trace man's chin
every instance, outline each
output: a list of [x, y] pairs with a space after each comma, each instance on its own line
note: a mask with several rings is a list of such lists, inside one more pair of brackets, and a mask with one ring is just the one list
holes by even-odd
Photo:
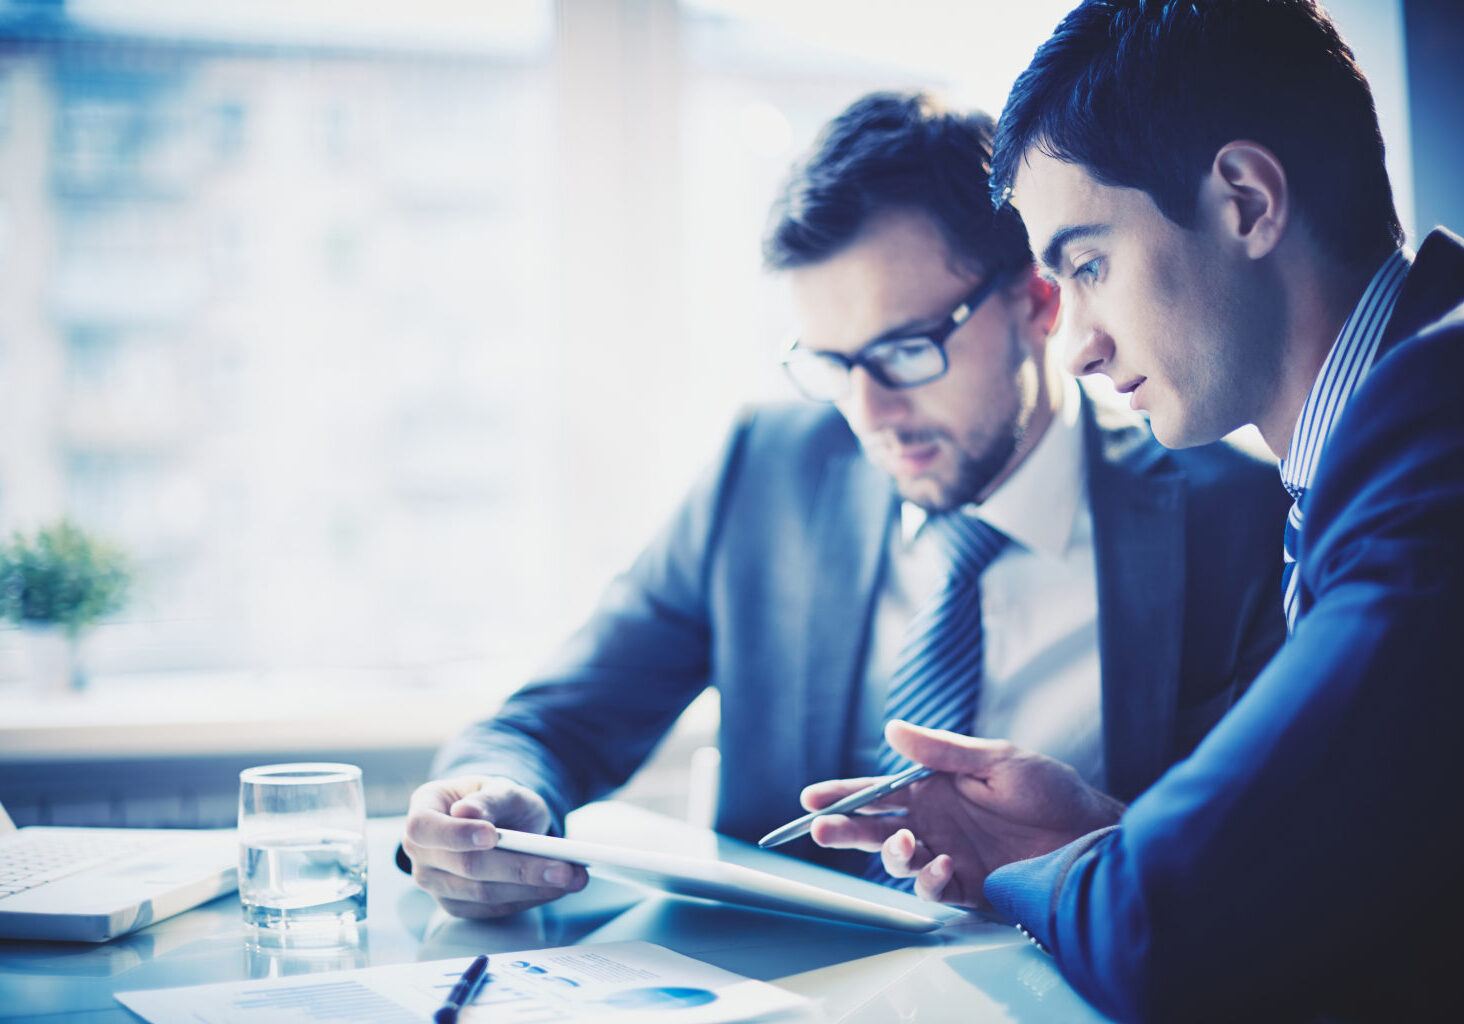
[[1014, 443], [999, 454], [991, 454], [983, 460], [965, 459], [958, 463], [955, 479], [942, 479], [931, 473], [924, 473], [906, 479], [896, 478], [896, 485], [903, 498], [920, 507], [930, 514], [940, 514], [949, 512], [978, 499], [1004, 469], [1015, 447]]
[[1185, 419], [1161, 414], [1157, 416], [1151, 413], [1147, 418], [1150, 429], [1159, 443], [1165, 447], [1174, 450], [1190, 448], [1211, 443], [1218, 440], [1226, 434], [1225, 430], [1203, 424], [1198, 424]]
[[945, 513], [959, 506], [962, 502], [953, 495], [950, 488], [938, 481], [929, 477], [918, 477], [908, 481], [897, 481], [897, 488], [903, 499], [919, 507], [929, 514], [934, 515]]

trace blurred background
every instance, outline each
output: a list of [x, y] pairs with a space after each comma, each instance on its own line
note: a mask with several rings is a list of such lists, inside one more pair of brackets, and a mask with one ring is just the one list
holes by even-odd
[[[868, 89], [926, 87], [997, 114], [1007, 88], [1072, 0], [991, 3], [709, 0], [0, 0], [0, 536], [66, 517], [128, 552], [136, 578], [128, 606], [86, 634], [83, 688], [58, 694], [36, 687], [22, 630], [0, 627], [0, 798], [24, 821], [194, 825], [232, 816], [205, 778], [217, 775], [231, 802], [234, 763], [327, 754], [380, 765], [375, 810], [401, 804], [441, 737], [495, 707], [590, 609], [609, 578], [628, 564], [712, 454], [740, 404], [790, 395], [775, 364], [793, 323], [779, 284], [760, 273], [758, 244], [769, 203], [785, 172], [823, 122]], [[1448, 2], [1343, 0], [1329, 5], [1375, 86], [1404, 226], [1464, 225], [1458, 205], [1460, 17]], [[683, 747], [710, 736], [716, 704], [700, 703]], [[76, 793], [77, 772], [109, 783]], [[642, 783], [673, 800], [674, 779]]]

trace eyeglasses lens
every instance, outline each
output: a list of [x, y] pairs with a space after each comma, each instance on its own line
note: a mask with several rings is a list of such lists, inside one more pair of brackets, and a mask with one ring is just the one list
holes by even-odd
[[912, 338], [896, 340], [869, 350], [865, 357], [867, 362], [876, 365], [890, 384], [896, 386], [912, 386], [927, 382], [941, 375], [946, 368], [940, 347], [928, 338]]
[[[912, 387], [937, 379], [946, 371], [946, 363], [940, 346], [927, 337], [893, 340], [871, 346], [859, 354], [855, 364], [864, 366], [882, 386], [895, 388]], [[836, 355], [796, 347], [786, 357], [784, 365], [795, 386], [808, 398], [823, 401], [838, 401], [848, 395], [851, 367]]]

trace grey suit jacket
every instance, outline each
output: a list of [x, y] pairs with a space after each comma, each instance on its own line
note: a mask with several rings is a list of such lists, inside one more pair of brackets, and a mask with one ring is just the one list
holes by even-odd
[[[852, 737], [874, 601], [886, 560], [886, 538], [899, 501], [889, 477], [866, 460], [842, 418], [832, 408], [801, 405], [756, 408], [741, 418], [716, 463], [633, 567], [610, 586], [591, 620], [568, 641], [541, 675], [514, 695], [494, 718], [470, 728], [442, 749], [434, 774], [485, 773], [511, 777], [543, 794], [556, 817], [623, 784], [692, 700], [708, 685], [721, 692], [719, 831], [753, 840], [799, 813], [798, 792], [810, 782], [852, 774]], [[1128, 411], [1097, 406], [1083, 397], [1085, 452], [1095, 540], [1106, 769], [1112, 793], [1130, 799], [1191, 750], [1266, 662], [1285, 636], [1280, 604], [1281, 524], [1289, 501], [1273, 467], [1224, 444], [1170, 453]], [[864, 855], [819, 850], [806, 838], [785, 848], [793, 854], [849, 868]]]

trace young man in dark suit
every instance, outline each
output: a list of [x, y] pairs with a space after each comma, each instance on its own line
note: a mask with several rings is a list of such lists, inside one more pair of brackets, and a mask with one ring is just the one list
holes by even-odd
[[[905, 828], [875, 817], [822, 820], [815, 831], [819, 842], [881, 850], [886, 868], [929, 898], [994, 907], [1052, 952], [1066, 977], [1101, 1010], [1121, 1021], [1434, 1020], [1457, 1012], [1457, 959], [1464, 890], [1457, 852], [1464, 689], [1457, 642], [1464, 605], [1464, 253], [1456, 236], [1435, 230], [1413, 258], [1402, 246], [1369, 88], [1328, 17], [1310, 0], [1090, 0], [1069, 14], [1017, 82], [1000, 121], [991, 183], [996, 201], [1020, 210], [1039, 260], [1061, 289], [1071, 371], [1107, 374], [1170, 447], [1203, 444], [1245, 423], [1257, 424], [1295, 501], [1285, 525], [1288, 643], [1196, 750], [1123, 811], [1056, 761], [1003, 745], [892, 725], [889, 739], [907, 756], [945, 771], [904, 797]], [[831, 782], [804, 794], [809, 806], [825, 806], [851, 785]]]
[[[1128, 798], [1190, 750], [1280, 643], [1279, 536], [1272, 527], [1286, 504], [1271, 467], [1224, 444], [1173, 454], [1157, 444], [1136, 414], [1092, 401], [1056, 364], [1047, 347], [1057, 313], [1056, 289], [1036, 274], [1021, 221], [986, 198], [991, 119], [942, 109], [925, 96], [878, 94], [859, 100], [830, 124], [779, 200], [766, 249], [768, 264], [789, 279], [802, 334], [786, 359], [791, 377], [817, 403], [757, 408], [736, 428], [712, 471], [544, 673], [442, 751], [433, 781], [416, 793], [403, 844], [418, 881], [455, 914], [490, 917], [534, 905], [583, 884], [582, 868], [494, 850], [494, 826], [556, 830], [569, 810], [624, 783], [694, 697], [711, 685], [721, 692], [719, 830], [753, 840], [796, 815], [799, 789], [829, 775], [883, 770], [882, 727], [907, 666], [902, 633], [952, 568], [939, 531], [956, 522], [1005, 538], [980, 576], [980, 594], [952, 608], [982, 615], [950, 635], [985, 637], [984, 657], [966, 646], [942, 708], [983, 734], [1007, 736], [1078, 764], [1089, 782]], [[839, 866], [862, 872], [870, 858], [845, 855]], [[789, 852], [830, 858], [804, 839]]]

